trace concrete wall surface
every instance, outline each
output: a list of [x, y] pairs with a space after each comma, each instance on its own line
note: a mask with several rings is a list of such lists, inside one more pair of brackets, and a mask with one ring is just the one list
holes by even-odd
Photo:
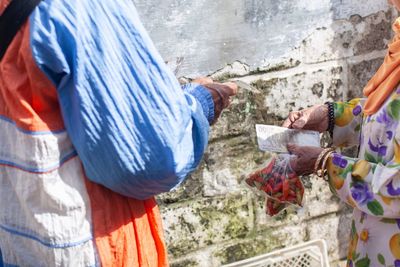
[[158, 197], [163, 216], [167, 243], [172, 266], [218, 266], [322, 237], [327, 241], [331, 266], [339, 266], [339, 262], [346, 257], [351, 210], [332, 195], [324, 181], [311, 177], [305, 177], [306, 197], [304, 208], [273, 218], [265, 216], [263, 199], [244, 187], [241, 181], [245, 175], [263, 165], [270, 155], [258, 151], [254, 125], [258, 123], [279, 125], [290, 111], [327, 101], [345, 100], [361, 96], [363, 87], [382, 62], [386, 47], [392, 36], [391, 25], [398, 14], [388, 6], [386, 0], [161, 0], [134, 0], [143, 22], [158, 49], [169, 66], [181, 77], [190, 78], [209, 75], [218, 80], [241, 80], [254, 86], [258, 91], [242, 90], [234, 100], [230, 108], [224, 112], [217, 125], [212, 127], [210, 143], [202, 164], [181, 187], [172, 192]]

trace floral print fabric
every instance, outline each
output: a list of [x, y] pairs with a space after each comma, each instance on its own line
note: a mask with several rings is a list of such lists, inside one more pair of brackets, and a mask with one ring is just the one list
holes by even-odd
[[367, 117], [363, 113], [363, 105], [366, 99], [355, 99], [348, 102], [335, 102], [335, 126], [333, 136], [334, 145], [338, 147], [359, 146], [359, 153], [358, 158], [350, 158], [337, 153], [330, 159], [327, 167], [331, 190], [345, 202], [354, 207], [350, 242], [347, 266], [366, 267], [391, 266], [400, 267], [400, 127], [400, 89], [396, 89], [377, 113]]

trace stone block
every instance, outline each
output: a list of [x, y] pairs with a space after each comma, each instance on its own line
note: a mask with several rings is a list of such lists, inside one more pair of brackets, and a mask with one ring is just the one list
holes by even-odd
[[269, 238], [266, 239], [260, 238], [250, 240], [242, 241], [232, 244], [225, 246], [221, 246], [214, 254], [214, 266], [219, 266], [222, 264], [227, 264], [250, 258], [256, 256], [272, 251], [274, 249], [279, 247], [279, 245], [276, 241]]
[[161, 209], [165, 230], [167, 247], [171, 256], [178, 257], [198, 249], [228, 240], [239, 238], [244, 238], [252, 232], [254, 223], [253, 209], [251, 203], [248, 199], [247, 193], [231, 195], [219, 198], [200, 199], [184, 203], [162, 206]]
[[330, 261], [334, 261], [339, 260], [345, 258], [347, 251], [350, 232], [351, 220], [351, 215], [347, 213], [343, 214], [339, 213], [340, 214], [333, 214], [325, 216], [307, 221], [307, 230], [308, 236], [310, 240], [317, 239], [323, 239], [327, 242], [328, 248], [328, 252]]
[[298, 215], [298, 207], [292, 207], [275, 216], [271, 217], [265, 213], [265, 197], [259, 196], [253, 196], [254, 205], [255, 219], [255, 227], [259, 233], [267, 229], [279, 227], [284, 227], [293, 225], [297, 225], [301, 224], [304, 219]]
[[[242, 182], [243, 178], [255, 170], [265, 165], [267, 160], [270, 158], [270, 154], [260, 151], [257, 146], [255, 136], [250, 137], [250, 135], [241, 135], [213, 142], [210, 143], [208, 148], [203, 157], [202, 163], [195, 172], [190, 175], [185, 182], [171, 192], [162, 194], [157, 197], [159, 202], [167, 204], [182, 201], [189, 199], [199, 198], [204, 196], [208, 197], [219, 196], [236, 192], [243, 190], [244, 186]], [[255, 134], [255, 128], [252, 133]]]
[[376, 51], [385, 50], [388, 42], [392, 37], [391, 24], [393, 19], [391, 10], [379, 11], [371, 15], [364, 17], [357, 15], [353, 15], [347, 20], [337, 20], [327, 27], [317, 27], [308, 37], [304, 39], [299, 49], [299, 53], [303, 56], [302, 63], [314, 63], [348, 58], [353, 56], [367, 54]]
[[391, 9], [385, 12], [381, 11], [365, 18], [361, 18], [356, 15], [352, 16], [353, 20], [349, 20], [354, 24], [356, 29], [360, 34], [361, 37], [357, 41], [354, 48], [354, 54], [359, 55], [366, 54], [373, 51], [386, 50], [387, 44], [392, 38], [392, 32], [391, 27], [393, 20]]
[[304, 69], [304, 71], [299, 73], [292, 72], [286, 77], [263, 79], [254, 80], [252, 84], [263, 93], [262, 95], [264, 103], [263, 105], [264, 109], [263, 114], [264, 122], [269, 123], [274, 120], [278, 124], [287, 117], [289, 111], [305, 108], [316, 104], [323, 103], [328, 100], [339, 99], [342, 97], [344, 75], [343, 68], [339, 65], [334, 63], [310, 69]]
[[189, 176], [187, 178], [181, 185], [169, 192], [161, 194], [156, 197], [159, 204], [168, 204], [175, 203], [181, 201], [185, 201], [188, 199], [200, 198], [203, 194], [203, 190], [204, 186], [203, 183], [204, 163], [199, 166], [197, 170]]
[[250, 72], [250, 66], [246, 64], [239, 61], [236, 61], [231, 64], [228, 64], [223, 68], [215, 72], [211, 75], [210, 75], [213, 80], [217, 80], [218, 81], [223, 82], [229, 79], [229, 78], [245, 76], [249, 74]]
[[297, 213], [302, 218], [306, 220], [311, 218], [323, 216], [323, 215], [335, 213], [342, 209], [343, 205], [337, 197], [333, 195], [329, 188], [329, 186], [327, 182], [317, 177], [313, 176], [311, 180], [312, 188], [306, 188], [304, 198], [304, 204], [303, 208], [299, 209]]
[[266, 109], [263, 100], [263, 94], [262, 92], [239, 89], [238, 94], [232, 100], [231, 106], [223, 112], [217, 123], [211, 129], [210, 142], [240, 135], [244, 135], [250, 138], [254, 137], [255, 122], [262, 122], [264, 119]]
[[232, 81], [239, 79], [246, 76], [253, 75], [258, 75], [266, 73], [269, 73], [286, 70], [299, 66], [301, 63], [299, 59], [299, 54], [294, 51], [286, 56], [267, 60], [260, 66], [256, 67], [255, 69], [251, 69], [249, 65], [238, 61], [232, 63], [210, 75], [213, 80], [221, 82]]
[[355, 34], [353, 27], [350, 23], [342, 22], [344, 23], [334, 23], [328, 27], [320, 27], [315, 29], [310, 36], [303, 40], [299, 48], [300, 52], [299, 53], [303, 56], [302, 61], [303, 63], [308, 64], [340, 59], [346, 57], [352, 56], [353, 52], [351, 48], [351, 43]]
[[349, 100], [353, 98], [363, 97], [363, 89], [371, 78], [376, 72], [383, 62], [383, 58], [375, 58], [375, 59], [360, 61], [362, 62], [349, 62], [349, 66], [348, 81], [349, 81], [347, 99]]
[[177, 261], [173, 263], [170, 264], [171, 267], [197, 267], [201, 264], [196, 260], [190, 259], [184, 259], [186, 260]]
[[197, 251], [193, 253], [183, 256], [182, 258], [176, 259], [170, 262], [170, 266], [173, 267], [206, 267], [215, 266], [213, 263], [212, 252], [213, 248], [212, 246], [205, 249]]
[[[259, 151], [256, 142], [255, 137], [250, 137], [247, 135], [239, 135], [241, 136], [234, 137], [211, 143], [204, 157], [205, 164], [203, 172], [204, 196], [217, 196], [243, 190], [244, 187], [242, 181], [244, 177], [245, 177], [258, 168], [264, 165], [266, 161], [270, 158], [270, 154]], [[251, 131], [255, 132], [255, 128]]]
[[268, 253], [281, 248], [294, 245], [302, 242], [306, 237], [306, 233], [304, 225], [294, 225], [283, 228], [272, 228], [264, 230], [265, 231], [255, 233], [252, 237], [245, 240], [241, 240], [221, 246], [213, 254], [218, 264], [214, 266], [219, 266], [219, 264], [226, 264], [246, 259]]
[[275, 236], [269, 234], [270, 232], [254, 236], [254, 238], [231, 243], [220, 247], [213, 254], [215, 267], [223, 264], [227, 264], [246, 259], [263, 254], [273, 251], [273, 250], [281, 247], [280, 242]]

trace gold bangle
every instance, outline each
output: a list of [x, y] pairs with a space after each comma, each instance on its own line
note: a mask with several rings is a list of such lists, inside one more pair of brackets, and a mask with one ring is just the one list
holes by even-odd
[[323, 170], [324, 170], [326, 169], [326, 165], [329, 158], [335, 151], [334, 149], [333, 151], [329, 151], [325, 156], [322, 163], [321, 168]]
[[322, 150], [318, 156], [314, 166], [314, 172], [312, 173], [317, 174], [318, 169], [323, 156], [326, 151], [326, 148]]
[[317, 159], [314, 166], [314, 175], [315, 173], [318, 177], [322, 177], [319, 173], [320, 168], [319, 167], [321, 164], [321, 162], [328, 152], [334, 151], [334, 148], [326, 148], [322, 150]]
[[326, 169], [326, 165], [328, 160], [330, 157], [335, 151], [336, 150], [332, 150], [330, 151], [324, 156], [321, 167], [320, 171], [321, 175], [320, 177], [322, 178], [325, 177], [326, 173], [325, 174]]

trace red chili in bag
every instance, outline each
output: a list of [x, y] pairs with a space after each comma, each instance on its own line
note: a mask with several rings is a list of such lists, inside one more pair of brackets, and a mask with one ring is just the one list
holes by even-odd
[[277, 215], [278, 214], [282, 211], [288, 207], [288, 205], [287, 203], [278, 201], [271, 198], [266, 197], [266, 213], [271, 216]]
[[273, 216], [285, 209], [291, 204], [302, 206], [304, 187], [300, 179], [291, 168], [289, 163], [291, 155], [280, 155], [275, 157], [274, 157], [266, 167], [253, 173], [245, 180], [248, 185], [257, 189], [266, 194], [266, 213], [271, 216]]

